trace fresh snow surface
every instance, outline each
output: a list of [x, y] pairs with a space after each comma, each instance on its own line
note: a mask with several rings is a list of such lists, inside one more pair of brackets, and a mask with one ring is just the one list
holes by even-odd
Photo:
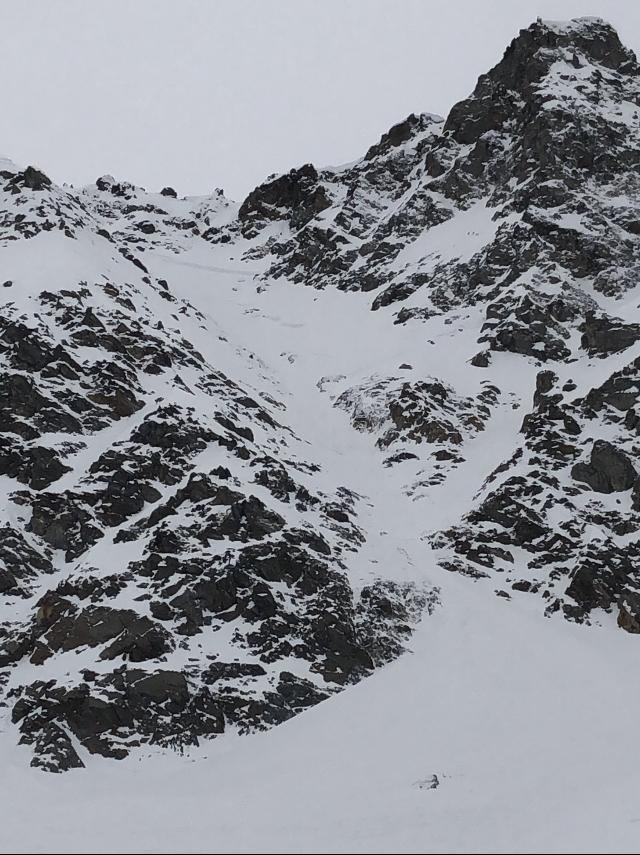
[[[636, 852], [640, 841], [637, 762], [632, 748], [615, 734], [634, 732], [636, 705], [630, 684], [637, 660], [633, 638], [625, 634], [547, 621], [521, 604], [487, 597], [464, 579], [451, 579], [445, 587], [444, 604], [415, 635], [412, 652], [353, 688], [269, 732], [255, 736], [216, 740], [189, 757], [154, 757], [143, 762], [97, 760], [80, 774], [45, 775], [28, 767], [18, 748], [4, 749], [0, 795], [3, 805], [2, 850], [25, 852], [490, 852]], [[434, 790], [425, 785], [435, 773], [440, 785]]]

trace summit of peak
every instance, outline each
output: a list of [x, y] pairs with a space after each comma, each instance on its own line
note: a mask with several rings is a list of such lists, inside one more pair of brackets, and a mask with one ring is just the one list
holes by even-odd
[[615, 29], [609, 22], [602, 18], [597, 16], [582, 16], [571, 19], [561, 20], [544, 19], [540, 17], [530, 27], [536, 26], [541, 27], [559, 34], [572, 34], [588, 32], [602, 32], [602, 30], [607, 30], [612, 32], [617, 35]]
[[583, 56], [586, 60], [610, 69], [626, 73], [638, 73], [635, 54], [622, 43], [615, 28], [603, 19], [595, 17], [581, 17], [562, 22], [538, 19], [528, 27], [520, 31], [507, 48], [501, 61], [488, 73], [491, 78], [498, 80], [511, 89], [520, 89], [538, 77], [546, 64], [544, 60], [545, 54], [567, 51], [572, 51]]
[[[518, 34], [508, 46], [501, 60], [485, 74], [481, 75], [471, 96], [455, 105], [448, 116], [444, 131], [451, 131], [458, 142], [465, 143], [475, 142], [482, 133], [503, 128], [519, 118], [523, 113], [535, 115], [544, 99], [539, 98], [543, 86], [549, 83], [550, 75], [560, 76], [567, 86], [577, 88], [572, 83], [579, 69], [583, 84], [593, 74], [594, 85], [605, 76], [617, 75], [620, 83], [626, 80], [633, 91], [628, 97], [634, 101], [640, 69], [633, 52], [622, 44], [615, 29], [602, 19], [585, 17], [563, 22], [546, 21], [539, 19]], [[598, 91], [596, 99], [617, 98], [618, 85], [615, 92]]]

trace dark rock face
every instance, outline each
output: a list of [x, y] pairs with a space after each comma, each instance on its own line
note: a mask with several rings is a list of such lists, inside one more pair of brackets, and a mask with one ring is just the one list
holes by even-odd
[[70, 561], [79, 556], [103, 536], [103, 532], [95, 525], [92, 515], [80, 505], [80, 498], [69, 494], [41, 494], [33, 498], [33, 513], [29, 526], [31, 530], [53, 548], [64, 550], [66, 560]]
[[471, 358], [470, 362], [473, 366], [482, 368], [486, 368], [490, 365], [491, 359], [491, 355], [490, 351], [480, 351]]
[[640, 614], [640, 604], [634, 591], [629, 589], [629, 583], [634, 584], [636, 577], [634, 565], [637, 560], [637, 550], [617, 550], [613, 544], [608, 544], [603, 548], [589, 548], [577, 567], [566, 592], [566, 596], [577, 603], [577, 607], [568, 602], [564, 607], [565, 614], [569, 617], [583, 620], [594, 608], [609, 611], [616, 606], [620, 609], [619, 616], [619, 625], [631, 632], [633, 624]]
[[580, 328], [583, 333], [581, 341], [582, 345], [589, 353], [603, 356], [624, 350], [631, 346], [640, 339], [640, 324], [625, 324], [607, 317], [597, 318], [593, 313], [589, 312]]
[[359, 386], [349, 388], [336, 399], [335, 406], [348, 412], [355, 430], [377, 434], [376, 447], [384, 451], [393, 448], [395, 453], [385, 460], [385, 465], [391, 466], [416, 457], [409, 449], [425, 445], [432, 450], [421, 449], [423, 459], [429, 457], [430, 471], [424, 471], [425, 482], [433, 485], [443, 481], [450, 469], [463, 462], [462, 450], [465, 443], [483, 430], [499, 398], [500, 390], [491, 384], [484, 384], [476, 399], [461, 397], [453, 388], [433, 379], [429, 381], [404, 381], [399, 378], [392, 377], [384, 379], [374, 378]]
[[240, 208], [238, 217], [246, 230], [255, 230], [255, 222], [263, 223], [282, 215], [283, 212], [289, 212], [291, 226], [298, 229], [330, 205], [325, 189], [318, 183], [319, 176], [313, 165], [307, 164], [299, 169], [292, 170], [286, 175], [281, 176], [260, 186], [249, 195]]
[[384, 664], [393, 660], [402, 652], [411, 634], [411, 627], [419, 616], [425, 612], [431, 613], [438, 602], [437, 592], [423, 592], [415, 590], [412, 586], [378, 582], [364, 588], [361, 593], [356, 619], [361, 634], [367, 638], [366, 647], [376, 665]]
[[42, 728], [35, 740], [34, 756], [31, 762], [31, 766], [50, 772], [63, 772], [75, 768], [84, 768], [84, 764], [78, 755], [68, 735], [58, 724], [51, 723]]
[[470, 143], [486, 131], [499, 130], [515, 106], [514, 96], [517, 92], [530, 94], [548, 71], [548, 57], [566, 50], [578, 52], [610, 70], [635, 73], [636, 66], [634, 54], [622, 45], [616, 33], [611, 26], [602, 21], [579, 19], [566, 28], [557, 28], [540, 21], [521, 31], [508, 47], [501, 62], [486, 74], [481, 76], [471, 99], [459, 103], [451, 110], [445, 127], [459, 143]]
[[13, 179], [13, 186], [17, 187], [21, 185], [25, 188], [36, 191], [42, 191], [51, 186], [52, 182], [45, 174], [32, 166], [28, 166], [22, 173]]
[[52, 564], [47, 556], [32, 546], [23, 534], [7, 523], [0, 529], [0, 593], [4, 595], [21, 596], [28, 596], [31, 592], [31, 583], [43, 574], [51, 573], [53, 569]]
[[403, 121], [393, 126], [388, 132], [384, 133], [378, 143], [370, 147], [365, 156], [365, 160], [371, 161], [381, 155], [388, 154], [392, 149], [400, 146], [404, 143], [409, 142], [416, 134], [425, 130], [428, 128], [430, 117], [412, 114]]
[[585, 406], [594, 416], [607, 414], [610, 418], [614, 413], [617, 420], [623, 419], [625, 426], [631, 430], [635, 430], [637, 417], [634, 408], [640, 398], [640, 364], [639, 360], [634, 360], [619, 371], [614, 372], [602, 385], [589, 391], [585, 399]]
[[[406, 195], [412, 183], [423, 171], [422, 159], [429, 144], [440, 130], [442, 119], [426, 114], [410, 117], [393, 128], [351, 169], [345, 171], [319, 170], [309, 164], [267, 182], [251, 193], [240, 207], [237, 226], [232, 226], [225, 236], [231, 241], [235, 227], [248, 237], [258, 237], [267, 225], [285, 224], [294, 230], [294, 237], [275, 238], [256, 254], [271, 253], [273, 259], [268, 276], [283, 277], [320, 287], [332, 284], [343, 290], [372, 290], [388, 282], [391, 277], [384, 269], [399, 251], [398, 234], [404, 239], [417, 236], [425, 226], [441, 223], [450, 217], [450, 211], [436, 203], [420, 188], [399, 207], [397, 202]], [[380, 217], [386, 208], [390, 217]]]
[[[121, 656], [130, 661], [137, 662], [158, 658], [172, 648], [170, 636], [161, 626], [131, 610], [115, 609], [105, 606], [91, 606], [78, 612], [70, 604], [62, 607], [62, 614], [58, 614], [54, 623], [39, 640], [34, 656], [40, 663], [55, 651], [67, 651], [86, 646], [93, 647], [111, 642], [100, 654], [100, 659], [114, 659]], [[60, 610], [60, 601], [52, 603], [45, 597], [39, 608], [36, 619], [39, 624], [47, 625], [50, 620], [51, 609]]]
[[[13, 721], [19, 726], [23, 742], [38, 745], [52, 733], [58, 734], [60, 729], [56, 722], [62, 721], [89, 753], [118, 758], [125, 756], [128, 748], [140, 741], [160, 741], [163, 745], [179, 747], [191, 743], [199, 736], [219, 734], [224, 730], [224, 721], [220, 708], [211, 694], [205, 690], [198, 692], [190, 688], [184, 675], [179, 672], [161, 670], [153, 672], [120, 669], [106, 676], [88, 675], [90, 681], [72, 689], [36, 681], [20, 696], [13, 709]], [[71, 755], [68, 745], [57, 746], [53, 751], [47, 745], [44, 759], [37, 752], [32, 765], [40, 765], [52, 771], [62, 771], [82, 764], [75, 751]], [[114, 737], [118, 738], [115, 744], [110, 741]]]
[[597, 492], [608, 493], [630, 490], [638, 476], [631, 462], [625, 453], [617, 449], [607, 441], [599, 440], [593, 443], [589, 463], [580, 462], [572, 468], [572, 475], [575, 480], [587, 483], [591, 489]]
[[640, 602], [637, 595], [627, 591], [627, 599], [622, 601], [619, 605], [619, 610], [617, 622], [619, 627], [630, 633], [635, 634], [640, 633]]
[[[635, 386], [636, 367], [633, 363], [581, 398], [567, 400], [575, 384], [568, 382], [561, 388], [556, 373], [548, 369], [537, 373], [533, 410], [524, 417], [521, 431], [523, 442], [510, 459], [504, 461], [486, 481], [481, 502], [452, 529], [432, 536], [432, 545], [441, 552], [441, 567], [475, 578], [502, 573], [511, 584], [512, 591], [542, 596], [549, 615], [559, 611], [570, 620], [590, 621], [592, 611], [617, 612], [619, 625], [632, 633], [640, 614], [640, 575], [637, 570], [638, 546], [634, 538], [621, 547], [619, 537], [640, 532], [638, 480], [632, 459], [633, 439], [625, 425], [639, 390]], [[621, 431], [621, 447], [600, 439], [589, 445], [589, 460], [578, 460], [584, 456], [583, 432], [595, 418]], [[619, 511], [598, 501], [597, 494], [617, 493], [631, 491], [631, 507], [618, 500]], [[594, 494], [594, 499], [579, 501], [585, 484]], [[598, 530], [598, 538], [586, 533]]]
[[497, 301], [488, 307], [486, 313], [487, 319], [482, 328], [479, 343], [488, 342], [490, 350], [503, 351], [529, 356], [542, 361], [553, 360], [562, 360], [569, 356], [570, 352], [564, 341], [568, 336], [565, 330], [554, 316], [552, 307], [530, 297], [526, 296], [514, 304], [509, 297]]
[[70, 469], [60, 461], [53, 449], [36, 446], [27, 449], [20, 443], [9, 437], [0, 439], [0, 474], [7, 475], [36, 490], [43, 489], [48, 487]]

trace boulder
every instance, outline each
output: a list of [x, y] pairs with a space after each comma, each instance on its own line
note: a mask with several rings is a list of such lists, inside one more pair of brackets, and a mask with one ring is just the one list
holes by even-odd
[[65, 550], [65, 560], [70, 561], [79, 556], [103, 537], [103, 532], [96, 526], [92, 515], [83, 505], [81, 496], [68, 492], [61, 493], [40, 493], [34, 498], [32, 506], [33, 510], [28, 529], [38, 536], [55, 549]]
[[588, 312], [583, 323], [579, 328], [582, 333], [581, 342], [582, 347], [592, 355], [604, 356], [624, 350], [636, 343], [640, 338], [640, 324], [626, 324], [620, 320], [611, 318], [605, 315], [597, 316], [592, 312]]
[[579, 462], [571, 470], [572, 477], [576, 480], [587, 484], [595, 492], [606, 493], [621, 492], [631, 489], [637, 477], [636, 471], [628, 456], [610, 443], [604, 440], [598, 440], [593, 444], [589, 462]]
[[84, 768], [84, 764], [76, 752], [68, 735], [59, 724], [52, 722], [45, 726], [34, 742], [34, 756], [31, 761], [31, 766], [46, 771], [60, 773], [75, 768]]
[[[51, 623], [41, 641], [47, 645], [50, 651], [66, 651], [85, 646], [93, 647], [109, 641], [113, 642], [100, 653], [100, 659], [113, 659], [120, 655], [134, 662], [157, 658], [173, 648], [169, 634], [160, 626], [145, 616], [138, 615], [135, 611], [128, 609], [117, 609], [106, 606], [90, 606], [76, 613], [72, 607]], [[38, 654], [40, 662], [47, 654], [43, 651]]]

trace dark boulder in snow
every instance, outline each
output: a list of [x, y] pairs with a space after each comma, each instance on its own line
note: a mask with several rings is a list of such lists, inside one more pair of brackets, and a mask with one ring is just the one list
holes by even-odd
[[584, 322], [579, 328], [582, 333], [581, 344], [590, 354], [604, 356], [624, 350], [636, 343], [640, 338], [640, 324], [626, 324], [621, 321], [604, 316], [597, 317], [593, 312], [588, 312]]
[[62, 493], [40, 493], [32, 498], [32, 516], [28, 529], [40, 537], [48, 544], [55, 549], [63, 550], [67, 561], [75, 559], [103, 537], [103, 531], [96, 525], [93, 515], [84, 505], [82, 496], [69, 492]]
[[36, 191], [42, 191], [49, 188], [52, 184], [51, 179], [43, 172], [32, 166], [28, 166], [22, 173], [19, 173], [11, 180], [10, 185], [17, 188], [20, 187]]
[[61, 725], [54, 722], [47, 723], [37, 736], [34, 745], [34, 755], [31, 762], [32, 767], [39, 768], [44, 771], [61, 773], [76, 768], [84, 768], [84, 764], [75, 749], [70, 738]]
[[631, 489], [638, 476], [628, 456], [610, 443], [603, 440], [597, 440], [592, 447], [589, 463], [579, 462], [571, 470], [572, 477], [576, 480], [588, 484], [590, 488], [596, 492], [605, 493], [619, 492]]

